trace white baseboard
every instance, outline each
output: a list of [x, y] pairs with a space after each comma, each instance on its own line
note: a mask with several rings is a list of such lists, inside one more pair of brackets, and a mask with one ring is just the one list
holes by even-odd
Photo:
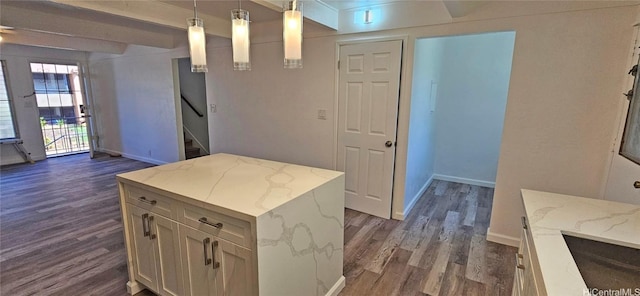
[[495, 182], [486, 181], [473, 179], [463, 178], [452, 176], [438, 174], [434, 174], [432, 179], [434, 179], [453, 182], [466, 184], [480, 186], [484, 187], [495, 188]]
[[500, 234], [491, 232], [490, 228], [488, 228], [487, 231], [487, 240], [493, 242], [501, 244], [515, 247], [519, 247], [520, 243], [520, 238], [513, 237]]
[[114, 154], [119, 154], [126, 158], [137, 160], [143, 162], [159, 165], [167, 164], [168, 162], [140, 156], [127, 153], [124, 153], [119, 151], [103, 148], [101, 148], [97, 151]]
[[426, 191], [431, 184], [434, 179], [434, 176], [432, 175], [412, 199], [408, 205], [403, 209], [403, 212], [397, 212], [392, 215], [392, 218], [396, 220], [404, 220], [415, 205], [420, 198]]
[[344, 276], [341, 276], [338, 280], [326, 294], [325, 296], [337, 296], [345, 286], [345, 281], [346, 281]]

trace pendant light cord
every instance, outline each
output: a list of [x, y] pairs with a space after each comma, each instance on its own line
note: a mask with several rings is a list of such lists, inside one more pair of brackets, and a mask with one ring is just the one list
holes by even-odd
[[197, 16], [196, 1], [197, 0], [194, 0], [194, 17], [195, 19], [199, 18]]

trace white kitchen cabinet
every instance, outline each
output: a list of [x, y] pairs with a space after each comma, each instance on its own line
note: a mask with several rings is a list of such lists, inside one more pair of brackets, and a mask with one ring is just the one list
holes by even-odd
[[211, 296], [220, 295], [233, 296], [254, 295], [252, 275], [253, 271], [252, 262], [252, 254], [250, 250], [234, 244], [220, 238], [184, 225], [180, 225], [180, 231], [182, 254], [182, 259], [185, 264], [184, 280], [186, 290], [184, 295], [195, 296], [206, 295]]
[[133, 206], [129, 206], [129, 213], [128, 220], [130, 227], [129, 231], [132, 236], [130, 243], [135, 261], [133, 266], [135, 271], [136, 280], [148, 287], [153, 289], [157, 289], [156, 254], [153, 247], [154, 243], [149, 237], [147, 226], [148, 212], [140, 208]]
[[296, 165], [225, 154], [218, 154], [118, 175], [129, 270], [128, 293], [134, 294], [146, 288], [160, 295], [227, 296], [337, 295], [344, 286], [343, 266], [344, 234], [344, 173]]
[[160, 295], [177, 296], [183, 294], [183, 284], [182, 275], [183, 271], [179, 243], [179, 239], [178, 224], [174, 221], [158, 215], [150, 215], [150, 222], [151, 230], [150, 237], [158, 241], [155, 246], [158, 257], [158, 265], [157, 270], [159, 279], [158, 283], [158, 287]]
[[215, 252], [217, 251], [213, 245], [212, 236], [208, 234], [180, 224], [180, 247], [182, 250], [182, 259], [184, 268], [183, 275], [185, 286], [185, 295], [190, 296], [211, 296], [222, 295], [219, 291], [217, 278], [222, 272], [219, 266], [220, 262], [214, 260]]
[[252, 252], [247, 249], [224, 240], [219, 240], [218, 250], [220, 251], [222, 274], [218, 274], [218, 280], [222, 281], [225, 293], [224, 296], [235, 296], [254, 295], [253, 286], [246, 283], [254, 283], [253, 277]]
[[528, 232], [527, 220], [523, 216], [522, 221], [523, 229], [522, 229], [520, 245], [516, 257], [516, 267], [514, 277], [514, 286], [512, 294], [514, 296], [536, 296], [541, 295], [538, 288], [538, 281], [536, 277], [536, 268], [538, 268], [535, 262], [536, 262], [531, 250], [531, 240], [530, 235]]
[[183, 283], [181, 276], [182, 271], [180, 253], [178, 242], [178, 227], [177, 223], [154, 213], [130, 204], [128, 205], [130, 232], [133, 238], [131, 243], [133, 256], [135, 259], [133, 266], [138, 279], [143, 284], [161, 295], [173, 296], [182, 295]]

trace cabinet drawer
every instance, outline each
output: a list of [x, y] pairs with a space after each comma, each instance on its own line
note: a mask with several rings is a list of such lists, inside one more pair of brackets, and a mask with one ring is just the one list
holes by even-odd
[[251, 227], [249, 222], [232, 217], [219, 213], [207, 210], [190, 205], [185, 204], [180, 211], [178, 215], [178, 220], [186, 225], [229, 241], [252, 250], [251, 241]]
[[144, 189], [128, 185], [125, 185], [126, 200], [133, 205], [152, 212], [175, 220], [177, 216], [177, 202], [171, 199]]

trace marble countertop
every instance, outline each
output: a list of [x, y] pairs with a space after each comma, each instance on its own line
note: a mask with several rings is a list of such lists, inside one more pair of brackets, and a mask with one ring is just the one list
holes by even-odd
[[548, 295], [583, 295], [587, 288], [563, 238], [563, 234], [570, 235], [640, 249], [640, 206], [603, 200], [594, 199], [551, 193], [528, 190], [523, 189], [521, 192], [534, 247], [536, 251], [543, 279]]
[[221, 153], [149, 168], [117, 175], [118, 181], [134, 184], [140, 184], [226, 209], [250, 216], [257, 217], [286, 203], [343, 174], [342, 172], [272, 161]]

